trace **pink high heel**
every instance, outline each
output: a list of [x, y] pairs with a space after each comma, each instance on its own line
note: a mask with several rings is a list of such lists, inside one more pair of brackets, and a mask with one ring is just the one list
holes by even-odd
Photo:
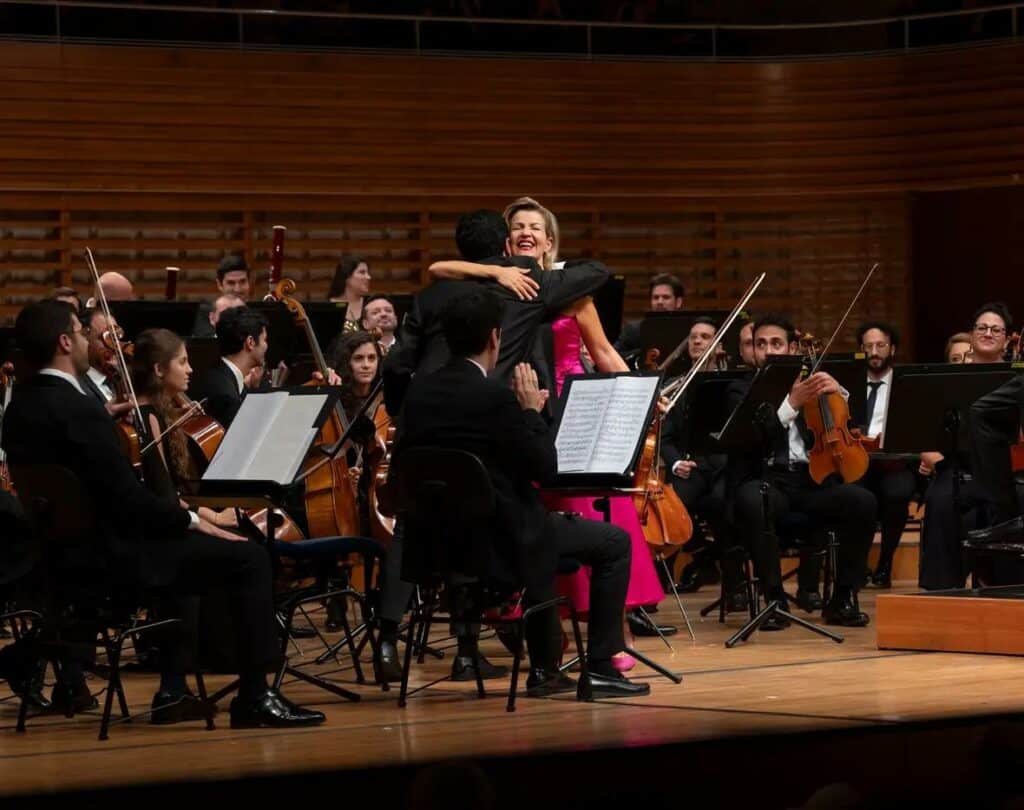
[[620, 672], [626, 672], [632, 670], [637, 663], [635, 658], [627, 653], [622, 652], [612, 655], [612, 663], [616, 670]]

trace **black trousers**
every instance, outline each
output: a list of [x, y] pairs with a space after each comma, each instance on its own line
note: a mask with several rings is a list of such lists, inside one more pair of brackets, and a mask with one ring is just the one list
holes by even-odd
[[1021, 424], [1021, 416], [1024, 405], [1024, 378], [1018, 376], [975, 402], [970, 409], [970, 445], [972, 468], [978, 496], [992, 505], [992, 520], [996, 523], [1011, 519], [1020, 513], [1010, 458], [1009, 447], [1017, 441]]
[[[631, 564], [631, 543], [628, 533], [615, 525], [557, 514], [548, 514], [546, 526], [547, 539], [558, 548], [559, 556], [571, 558], [591, 567], [590, 588], [590, 611], [588, 635], [588, 656], [593, 661], [607, 660], [625, 646], [622, 628], [622, 620]], [[402, 580], [403, 532], [399, 521], [382, 572], [380, 618], [398, 625], [408, 607], [414, 586]], [[533, 665], [550, 668], [558, 661], [561, 651], [561, 630], [557, 610], [536, 613], [527, 623], [527, 639]], [[537, 604], [557, 596], [554, 570], [531, 578], [535, 583], [524, 595], [524, 605]]]
[[171, 616], [182, 619], [183, 632], [169, 634], [160, 642], [162, 669], [170, 673], [183, 673], [195, 656], [198, 636], [199, 595], [216, 588], [227, 593], [226, 607], [230, 610], [238, 672], [244, 678], [261, 677], [279, 666], [282, 655], [273, 599], [271, 562], [267, 550], [252, 541], [231, 542], [190, 530], [180, 543], [177, 570], [171, 582], [157, 591], [157, 612], [163, 618]]
[[890, 569], [894, 555], [906, 526], [909, 515], [909, 505], [914, 493], [917, 481], [915, 472], [907, 462], [873, 461], [864, 477], [856, 483], [874, 493], [878, 506], [877, 518], [881, 527], [881, 546], [879, 564], [879, 569]]
[[700, 466], [693, 470], [690, 477], [685, 479], [670, 475], [672, 486], [692, 517], [705, 520], [717, 543], [725, 543], [727, 536], [726, 505], [724, 476], [712, 469]]
[[945, 461], [938, 467], [925, 497], [925, 514], [921, 531], [919, 582], [920, 587], [927, 590], [944, 590], [964, 587], [967, 573], [962, 542], [965, 531], [979, 527], [981, 516], [979, 509], [984, 503], [983, 491], [975, 480], [961, 480], [959, 492], [959, 514], [953, 496], [953, 468]]
[[[781, 520], [791, 510], [806, 514], [815, 524], [836, 530], [838, 545], [836, 580], [837, 587], [856, 591], [862, 583], [867, 564], [867, 556], [873, 537], [877, 505], [875, 496], [865, 488], [849, 484], [816, 484], [810, 477], [806, 467], [795, 470], [771, 470], [767, 474], [771, 512], [775, 521]], [[782, 587], [778, 539], [774, 531], [766, 531], [760, 480], [751, 480], [737, 487], [733, 501], [733, 520], [737, 530], [749, 549], [762, 585], [768, 592]]]

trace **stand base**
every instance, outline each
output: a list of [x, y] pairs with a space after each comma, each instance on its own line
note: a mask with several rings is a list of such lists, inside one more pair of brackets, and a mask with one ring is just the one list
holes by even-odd
[[725, 646], [730, 649], [740, 642], [745, 641], [771, 617], [779, 617], [787, 620], [817, 634], [830, 639], [837, 643], [842, 643], [845, 639], [840, 635], [807, 621], [788, 612], [779, 601], [771, 601], [763, 610], [725, 642]]

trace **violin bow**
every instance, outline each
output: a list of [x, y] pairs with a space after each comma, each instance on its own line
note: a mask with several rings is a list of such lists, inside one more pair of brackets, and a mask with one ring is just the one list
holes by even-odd
[[163, 440], [163, 438], [193, 416], [197, 411], [201, 411], [204, 400], [198, 402], [194, 401], [186, 408], [185, 412], [152, 439], [148, 444], [141, 448], [140, 455], [144, 455]]
[[811, 370], [810, 374], [816, 373], [819, 369], [823, 360], [829, 351], [831, 346], [851, 313], [853, 309], [874, 273], [880, 267], [880, 262], [875, 262], [868, 272], [860, 287], [854, 296], [825, 346], [818, 355]]
[[92, 275], [96, 286], [97, 296], [101, 304], [101, 308], [107, 321], [114, 342], [115, 354], [121, 374], [132, 401], [137, 426], [141, 429], [143, 422], [141, 411], [137, 401], [131, 377], [117, 332], [107, 299], [100, 283], [100, 276], [91, 249], [86, 247], [85, 252], [87, 264]]
[[662, 420], [674, 406], [703, 366], [708, 357], [712, 355], [724, 338], [727, 332], [738, 318], [763, 282], [767, 275], [763, 271], [751, 284], [722, 325], [716, 332], [715, 336], [695, 362], [685, 377], [664, 387], [660, 394], [664, 396], [671, 396], [667, 409], [661, 416]]

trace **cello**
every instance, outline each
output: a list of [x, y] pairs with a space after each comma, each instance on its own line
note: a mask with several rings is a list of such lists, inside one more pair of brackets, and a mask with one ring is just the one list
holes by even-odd
[[[0, 385], [3, 389], [2, 400], [0, 404], [0, 426], [2, 426], [3, 415], [9, 406], [12, 397], [15, 380], [13, 363], [6, 361], [0, 364]], [[4, 450], [0, 449], [0, 490], [12, 493], [13, 487]]]

